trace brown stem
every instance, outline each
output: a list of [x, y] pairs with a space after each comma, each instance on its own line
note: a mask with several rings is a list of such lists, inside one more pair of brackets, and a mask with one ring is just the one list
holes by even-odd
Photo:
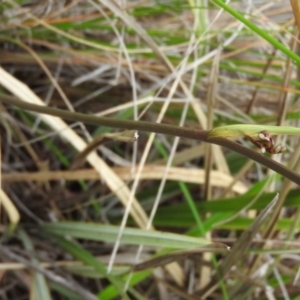
[[90, 115], [43, 106], [33, 104], [19, 100], [11, 96], [1, 94], [0, 97], [0, 101], [4, 103], [14, 105], [20, 108], [32, 111], [54, 116], [73, 121], [81, 122], [89, 124], [98, 125], [109, 127], [135, 130], [147, 132], [151, 132], [193, 139], [209, 143], [216, 144], [241, 154], [271, 169], [299, 185], [300, 185], [300, 175], [271, 159], [259, 153], [228, 139], [217, 137], [219, 138], [209, 138], [208, 135], [209, 131], [182, 127], [165, 124], [146, 122], [142, 121], [120, 120]]

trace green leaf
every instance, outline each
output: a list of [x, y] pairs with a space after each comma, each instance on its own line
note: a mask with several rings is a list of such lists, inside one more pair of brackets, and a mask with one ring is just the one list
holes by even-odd
[[214, 3], [221, 7], [235, 18], [244, 24], [254, 32], [258, 35], [260, 36], [271, 44], [276, 48], [283, 52], [284, 53], [289, 57], [295, 61], [296, 61], [299, 66], [300, 64], [300, 57], [295, 53], [291, 50], [289, 49], [279, 42], [272, 36], [268, 34], [266, 30], [260, 28], [256, 25], [243, 16], [243, 15], [226, 4], [224, 1], [220, 0], [213, 0]]
[[34, 272], [33, 288], [34, 292], [34, 298], [37, 299], [50, 300], [52, 299], [50, 293], [47, 283], [44, 276], [41, 274], [37, 272]]
[[75, 258], [80, 260], [88, 265], [93, 266], [95, 270], [99, 272], [102, 276], [104, 276], [115, 286], [119, 293], [119, 294], [123, 296], [123, 299], [128, 299], [128, 296], [123, 292], [124, 284], [119, 279], [107, 273], [106, 267], [97, 259], [90, 253], [77, 244], [73, 242], [67, 240], [67, 239], [57, 236], [55, 239], [62, 248], [63, 248]]
[[[147, 271], [137, 272], [133, 274], [132, 273], [131, 279], [129, 285], [129, 291], [131, 291], [131, 288], [139, 283], [144, 280], [152, 274], [152, 271], [146, 270]], [[100, 299], [111, 300], [109, 299], [114, 299], [118, 294], [116, 288], [113, 286], [111, 285], [107, 287], [102, 291], [98, 295]], [[124, 282], [128, 276], [127, 274], [124, 278]]]
[[248, 124], [237, 124], [233, 125], [222, 126], [212, 129], [209, 133], [209, 138], [221, 137], [224, 138], [238, 137], [249, 136], [258, 136], [259, 132], [266, 131], [272, 135], [282, 134], [291, 135], [300, 135], [300, 129], [295, 127], [281, 126], [258, 125]]
[[[186, 236], [178, 234], [156, 231], [131, 228], [125, 228], [124, 232], [121, 239], [121, 243], [136, 245], [142, 244], [147, 246], [162, 247], [178, 249], [184, 249], [197, 247], [210, 244], [212, 243], [205, 239]], [[66, 235], [74, 237], [97, 241], [115, 242], [117, 238], [120, 228], [116, 226], [89, 223], [69, 222], [58, 222], [56, 223], [49, 223], [42, 226], [43, 230], [57, 235], [64, 236]]]
[[[235, 213], [243, 209], [253, 199], [255, 191], [259, 192], [259, 187], [263, 185], [265, 181], [262, 181], [256, 184], [257, 188], [254, 189], [243, 195], [231, 198], [225, 198], [201, 203], [196, 205], [199, 214], [211, 213], [212, 214], [220, 214], [218, 219], [216, 222], [222, 221], [222, 213], [225, 220], [231, 213]], [[175, 204], [171, 207], [161, 207], [155, 217], [154, 222], [154, 226], [185, 227], [195, 226], [196, 223], [190, 210], [189, 206], [185, 203], [181, 204]], [[265, 208], [274, 197], [276, 193], [266, 193], [259, 197], [259, 199], [248, 209], [260, 210]], [[295, 189], [288, 194], [284, 203], [284, 207], [300, 207], [300, 200], [299, 195], [300, 189]]]

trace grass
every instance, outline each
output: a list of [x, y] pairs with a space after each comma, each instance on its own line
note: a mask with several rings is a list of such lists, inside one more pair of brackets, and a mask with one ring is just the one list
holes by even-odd
[[[298, 42], [299, 8], [297, 2], [254, 3], [193, 0], [183, 1], [111, 1], [42, 1], [38, 2], [9, 0], [0, 9], [0, 85], [2, 181], [1, 194], [1, 283], [3, 299], [18, 299], [22, 297], [36, 299], [297, 299], [299, 294], [299, 221], [300, 147], [298, 134], [299, 120], [299, 50]], [[255, 139], [260, 130], [267, 130], [274, 135], [274, 143], [285, 146], [287, 151], [279, 155], [262, 154], [244, 137], [249, 134]], [[130, 130], [138, 130], [139, 137], [135, 138]], [[294, 133], [284, 125], [295, 128]]]

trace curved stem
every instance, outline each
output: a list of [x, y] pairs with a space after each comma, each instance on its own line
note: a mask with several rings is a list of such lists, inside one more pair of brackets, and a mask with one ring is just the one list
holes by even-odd
[[271, 169], [299, 185], [300, 185], [300, 175], [271, 159], [249, 148], [247, 148], [235, 142], [228, 139], [217, 137], [209, 137], [209, 131], [176, 126], [165, 124], [146, 122], [142, 121], [120, 120], [84, 114], [82, 113], [72, 112], [60, 109], [37, 105], [22, 101], [10, 96], [4, 95], [0, 95], [0, 102], [17, 106], [17, 107], [31, 111], [50, 115], [73, 121], [77, 121], [89, 124], [98, 125], [109, 127], [135, 130], [147, 132], [152, 132], [161, 134], [165, 134], [202, 141], [208, 143], [216, 144], [229, 149], [249, 158]]

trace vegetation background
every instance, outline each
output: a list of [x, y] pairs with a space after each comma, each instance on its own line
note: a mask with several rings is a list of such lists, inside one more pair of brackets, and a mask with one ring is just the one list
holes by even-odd
[[[55, 0], [31, 1], [1, 0], [0, 5], [0, 48], [1, 180], [0, 299], [280, 299], [300, 299], [299, 268], [299, 216], [300, 145], [298, 136], [274, 135], [275, 143], [288, 149], [282, 154], [255, 154], [259, 150], [242, 136], [233, 140], [251, 152], [237, 152], [189, 138], [191, 133], [231, 124], [255, 124], [299, 127], [299, 64], [299, 4], [297, 0], [268, 1], [176, 0], [114, 0]], [[161, 126], [167, 134], [157, 134], [148, 122], [138, 134], [125, 122], [134, 120], [187, 127], [187, 136], [179, 138], [179, 127]], [[61, 118], [53, 111], [42, 114], [18, 108], [16, 100], [69, 111], [70, 118]], [[295, 172], [293, 181], [265, 166], [268, 157]], [[113, 127], [92, 125], [90, 119], [92, 115], [109, 118]], [[253, 153], [263, 162], [258, 164], [248, 153]], [[84, 114], [87, 121], [83, 123], [76, 112]]]

